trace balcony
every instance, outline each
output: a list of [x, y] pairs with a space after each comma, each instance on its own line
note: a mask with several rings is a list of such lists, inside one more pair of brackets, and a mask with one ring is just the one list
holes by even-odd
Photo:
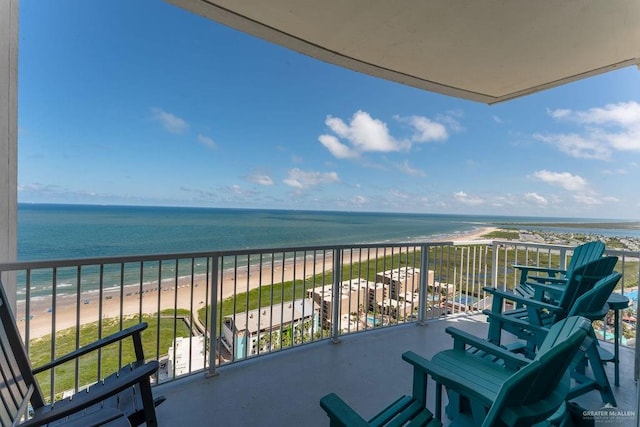
[[[217, 425], [232, 426], [328, 426], [328, 418], [319, 405], [319, 398], [330, 392], [336, 392], [366, 418], [373, 415], [400, 395], [411, 393], [411, 367], [400, 359], [403, 351], [412, 350], [429, 358], [438, 351], [451, 347], [452, 341], [444, 331], [446, 326], [453, 325], [481, 336], [486, 335], [487, 323], [484, 315], [471, 315], [430, 321], [424, 326], [409, 324], [344, 336], [339, 344], [323, 341], [296, 349], [241, 362], [220, 368], [216, 377], [208, 378], [200, 374], [158, 386], [154, 392], [166, 396], [168, 400], [157, 409], [162, 425], [196, 425], [204, 420], [210, 420]], [[620, 387], [613, 387], [620, 410], [637, 411], [637, 387], [633, 379], [634, 350], [624, 347], [622, 351], [621, 376]], [[598, 393], [593, 391], [577, 400], [586, 408], [595, 409], [603, 406]], [[635, 418], [619, 418], [613, 426], [635, 426]], [[433, 411], [434, 397], [433, 390], [428, 390], [429, 408]], [[607, 364], [609, 378], [613, 378], [613, 365]]]
[[[0, 273], [15, 281], [18, 295], [16, 317], [33, 362], [37, 367], [58, 355], [133, 323], [144, 321], [150, 325], [144, 336], [146, 357], [161, 361], [161, 370], [154, 379], [156, 392], [169, 398], [157, 411], [164, 426], [210, 419], [222, 425], [327, 425], [327, 419], [318, 405], [319, 397], [331, 391], [338, 393], [363, 415], [371, 415], [396, 396], [410, 391], [410, 370], [399, 356], [408, 349], [428, 357], [453, 344], [443, 329], [451, 323], [478, 336], [486, 336], [487, 322], [481, 311], [491, 303], [482, 287], [512, 288], [518, 281], [512, 263], [564, 267], [572, 251], [572, 247], [496, 240], [487, 241], [308, 247], [30, 262], [0, 264]], [[38, 378], [45, 393], [53, 400], [89, 385], [113, 364], [126, 362], [127, 349], [117, 348]], [[614, 389], [620, 410], [637, 412], [637, 361], [635, 357], [636, 309], [622, 314], [621, 387]], [[608, 251], [620, 258], [616, 269], [624, 274], [618, 292], [633, 292], [638, 283], [640, 253], [628, 251]], [[593, 410], [603, 407], [598, 394], [593, 392], [580, 398], [582, 405]], [[613, 325], [608, 321], [597, 324], [598, 334], [610, 341], [602, 344], [611, 347]], [[612, 365], [607, 366], [613, 384]]]

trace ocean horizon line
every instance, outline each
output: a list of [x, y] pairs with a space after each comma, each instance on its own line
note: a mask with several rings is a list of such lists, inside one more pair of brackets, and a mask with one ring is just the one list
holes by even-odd
[[[443, 217], [462, 217], [475, 218], [479, 217], [504, 218], [519, 218], [528, 219], [537, 218], [545, 221], [541, 221], [546, 224], [547, 220], [566, 220], [570, 223], [583, 220], [585, 224], [598, 223], [640, 222], [635, 219], [622, 219], [595, 217], [576, 217], [554, 216], [524, 215], [489, 214], [424, 212], [408, 211], [399, 212], [395, 211], [348, 210], [332, 209], [305, 209], [261, 207], [229, 207], [186, 205], [118, 204], [96, 203], [34, 202], [26, 202], [22, 201], [17, 203], [18, 207], [61, 207], [96, 208], [151, 209], [200, 210], [274, 212], [315, 213], [359, 214], [390, 215], [426, 216]], [[537, 224], [527, 220], [523, 225]], [[513, 225], [521, 223], [515, 220]]]

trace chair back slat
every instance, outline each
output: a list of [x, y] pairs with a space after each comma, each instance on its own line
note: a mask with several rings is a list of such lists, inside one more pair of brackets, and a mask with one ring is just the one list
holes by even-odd
[[558, 305], [563, 309], [565, 314], [569, 313], [572, 306], [577, 298], [594, 287], [596, 282], [606, 276], [612, 273], [619, 258], [611, 255], [610, 257], [603, 257], [578, 267], [572, 271], [570, 277], [568, 277], [566, 287], [560, 298]]
[[45, 405], [39, 388], [32, 373], [29, 360], [24, 348], [23, 342], [17, 327], [14, 316], [10, 308], [2, 283], [0, 282], [0, 380], [0, 420], [3, 425], [10, 425], [22, 418], [30, 403], [34, 409]]
[[599, 280], [592, 289], [586, 292], [578, 298], [572, 306], [569, 315], [575, 315], [588, 317], [593, 313], [600, 312], [603, 308], [612, 292], [622, 276], [620, 273], [614, 272]]
[[2, 403], [0, 410], [0, 417], [3, 426], [11, 425], [18, 415], [18, 411], [27, 393], [28, 387], [25, 383], [13, 354], [6, 335], [3, 329], [0, 332], [0, 399]]
[[600, 258], [605, 253], [605, 244], [600, 241], [592, 241], [580, 245], [575, 248], [573, 254], [567, 267], [567, 272], [571, 271], [578, 267], [591, 261]]

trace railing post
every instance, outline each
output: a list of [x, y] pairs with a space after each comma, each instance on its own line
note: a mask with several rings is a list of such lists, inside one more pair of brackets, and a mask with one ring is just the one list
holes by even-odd
[[333, 274], [332, 297], [332, 325], [331, 338], [333, 343], [340, 343], [339, 335], [340, 329], [340, 313], [341, 291], [342, 264], [341, 257], [341, 249], [334, 249], [333, 254]]
[[492, 288], [497, 289], [498, 285], [498, 276], [497, 271], [498, 267], [499, 249], [498, 251], [499, 246], [496, 241], [492, 241], [492, 257], [491, 280]]
[[[420, 273], [419, 290], [419, 298], [418, 325], [423, 326], [426, 324], [427, 316], [428, 285], [428, 279], [429, 273], [428, 269], [429, 245], [421, 245]], [[440, 292], [436, 287], [434, 283], [434, 292]]]
[[561, 248], [560, 250], [559, 265], [558, 269], [566, 270], [566, 263], [567, 249], [565, 248]]
[[217, 335], [217, 311], [218, 289], [219, 284], [218, 280], [219, 274], [219, 256], [212, 256], [211, 287], [210, 314], [209, 347], [209, 367], [206, 376], [211, 377], [217, 375], [216, 368], [216, 351], [218, 338]]

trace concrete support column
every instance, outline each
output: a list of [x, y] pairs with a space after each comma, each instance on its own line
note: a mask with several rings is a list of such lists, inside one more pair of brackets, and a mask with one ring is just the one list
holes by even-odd
[[[18, 29], [18, 0], [0, 0], [0, 7], [0, 262], [11, 262], [16, 260], [17, 255], [17, 111]], [[14, 275], [3, 275], [2, 280], [7, 294], [14, 309], [16, 298], [16, 285]]]

